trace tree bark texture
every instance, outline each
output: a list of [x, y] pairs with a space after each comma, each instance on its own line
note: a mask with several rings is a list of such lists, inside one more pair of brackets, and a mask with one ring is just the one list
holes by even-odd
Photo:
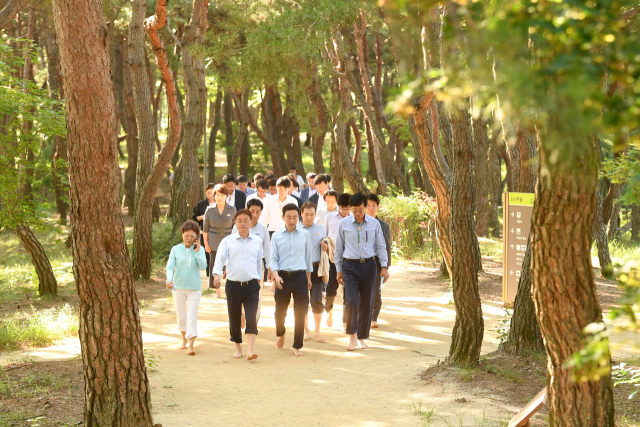
[[208, 167], [208, 174], [207, 183], [216, 183], [215, 173], [216, 149], [216, 139], [220, 128], [221, 118], [221, 108], [223, 96], [221, 87], [218, 87], [214, 105], [213, 104], [214, 117], [208, 142], [208, 159], [207, 163]]
[[473, 163], [473, 145], [471, 131], [470, 115], [468, 109], [455, 109], [452, 119], [454, 132], [453, 147], [453, 177], [451, 189], [451, 220], [450, 231], [453, 261], [452, 274], [453, 293], [456, 315], [448, 361], [459, 366], [471, 366], [478, 363], [483, 338], [484, 328], [480, 296], [478, 291], [476, 238], [473, 217], [474, 212]]
[[450, 272], [453, 264], [450, 230], [451, 216], [450, 187], [454, 176], [445, 161], [446, 168], [441, 168], [442, 164], [437, 160], [439, 149], [439, 144], [432, 132], [433, 126], [427, 115], [431, 109], [431, 104], [433, 100], [433, 95], [423, 95], [415, 108], [413, 119], [415, 126], [415, 130], [425, 168], [435, 191], [437, 207], [436, 222], [436, 236], [446, 264]]
[[231, 159], [233, 151], [233, 129], [232, 120], [233, 116], [232, 95], [231, 89], [225, 89], [224, 96], [224, 112], [225, 134], [225, 143], [227, 158], [227, 163], [229, 168], [231, 163]]
[[589, 323], [602, 321], [602, 314], [597, 298], [590, 253], [597, 178], [597, 150], [593, 140], [577, 138], [570, 142], [575, 158], [564, 157], [563, 162], [553, 162], [549, 160], [556, 146], [545, 140], [539, 146], [538, 179], [532, 225], [531, 259], [532, 290], [537, 315], [544, 341], [548, 359], [547, 389], [550, 426], [614, 426], [614, 414], [611, 375], [603, 375], [598, 381], [580, 382], [573, 381], [564, 365], [572, 354], [582, 349], [584, 343], [583, 330]]
[[544, 344], [538, 322], [536, 317], [535, 306], [531, 294], [531, 246], [529, 241], [522, 266], [522, 274], [519, 280], [518, 287], [514, 304], [514, 309], [508, 337], [503, 346], [503, 350], [516, 355], [523, 355], [529, 352], [544, 352]]
[[37, 274], [39, 280], [38, 293], [40, 296], [47, 295], [57, 295], [57, 282], [50, 263], [44, 249], [31, 229], [27, 226], [17, 225], [15, 231], [22, 245], [29, 255]]
[[59, 45], [66, 100], [66, 125], [69, 148], [71, 226], [74, 277], [79, 296], [79, 336], [81, 344], [85, 385], [84, 426], [152, 426], [150, 391], [144, 359], [140, 320], [119, 202], [120, 174], [118, 164], [115, 102], [111, 77], [108, 31], [100, 2], [93, 0], [53, 0], [53, 13]]
[[592, 238], [595, 242], [598, 254], [599, 263], [602, 276], [611, 279], [613, 278], [613, 272], [612, 261], [609, 250], [608, 243], [609, 242], [605, 226], [602, 219], [602, 193], [600, 190], [604, 183], [604, 179], [601, 180], [595, 195], [595, 210], [592, 228]]
[[269, 130], [268, 135], [271, 142], [272, 151], [273, 161], [274, 171], [277, 176], [283, 176], [287, 174], [289, 170], [285, 159], [284, 144], [282, 139], [283, 119], [283, 114], [280, 93], [277, 87], [270, 86], [265, 89], [265, 96], [263, 106], [264, 111]]
[[207, 91], [205, 82], [203, 58], [195, 53], [205, 41], [207, 25], [208, 0], [193, 0], [192, 16], [189, 23], [186, 27], [181, 42], [182, 47], [181, 54], [185, 92], [185, 107], [184, 114], [181, 157], [176, 167], [171, 199], [171, 211], [173, 215], [173, 233], [177, 231], [185, 221], [189, 219], [194, 207], [193, 200], [190, 200], [194, 181], [194, 174], [199, 174], [199, 166], [197, 160], [197, 149], [202, 141], [206, 122]]
[[517, 122], [513, 122], [508, 120], [503, 120], [503, 132], [505, 136], [510, 167], [510, 179], [512, 183], [509, 191], [528, 193], [534, 192], [537, 175], [536, 172], [536, 136], [534, 130], [527, 129]]
[[338, 153], [337, 143], [335, 135], [335, 126], [331, 133], [331, 153], [330, 162], [331, 182], [332, 188], [336, 190], [340, 194], [344, 193], [344, 181], [342, 173], [342, 167], [340, 157]]
[[624, 184], [622, 184], [618, 193], [618, 197], [614, 199], [613, 206], [611, 210], [611, 215], [608, 223], [607, 232], [608, 239], [611, 243], [611, 241], [617, 240], [619, 234], [620, 218], [621, 205], [620, 200], [620, 196], [624, 187]]
[[631, 211], [631, 242], [637, 242], [640, 234], [640, 205], [634, 204]]
[[312, 144], [313, 152], [314, 172], [318, 174], [325, 172], [323, 161], [323, 147], [328, 125], [328, 109], [320, 93], [317, 65], [313, 63], [311, 67], [312, 73], [312, 78], [308, 90], [311, 101], [316, 111], [317, 120], [315, 124], [312, 128], [311, 134], [313, 138]]
[[474, 163], [475, 181], [476, 231], [476, 235], [485, 237], [489, 235], [489, 223], [488, 219], [489, 209], [489, 189], [487, 183], [489, 163], [488, 159], [489, 145], [490, 143], [487, 131], [488, 124], [484, 118], [481, 116], [473, 120], [474, 144]]
[[306, 173], [302, 159], [301, 145], [300, 136], [300, 129], [297, 121], [294, 116], [290, 116], [289, 124], [291, 128], [293, 149], [295, 158], [295, 162], [297, 169], [298, 174], [305, 178], [306, 183]]
[[248, 133], [249, 119], [249, 109], [248, 100], [250, 93], [250, 89], [245, 89], [242, 94], [242, 99], [238, 100], [234, 93], [234, 98], [241, 106], [240, 118], [241, 122], [240, 127], [233, 150], [231, 160], [228, 171], [235, 176], [237, 176], [238, 166], [239, 161], [243, 145], [245, 144], [245, 140]]

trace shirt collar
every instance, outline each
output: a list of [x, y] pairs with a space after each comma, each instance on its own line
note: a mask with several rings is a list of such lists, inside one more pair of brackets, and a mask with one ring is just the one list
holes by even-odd
[[[355, 223], [357, 223], [357, 219], [356, 221], [354, 214], [353, 216], [353, 213], [350, 213], [349, 216], [353, 218], [352, 222]], [[363, 219], [363, 222], [362, 223], [368, 222], [367, 221], [367, 216], [368, 216], [366, 213]]]
[[[237, 235], [236, 240], [240, 239], [241, 240], [245, 240], [239, 233], [238, 231]], [[250, 232], [247, 238], [248, 239], [253, 239], [253, 236]], [[237, 232], [237, 229], [236, 230]]]

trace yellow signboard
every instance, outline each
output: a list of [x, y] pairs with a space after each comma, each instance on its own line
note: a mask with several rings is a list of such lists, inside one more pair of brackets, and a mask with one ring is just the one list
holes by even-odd
[[530, 193], [505, 193], [503, 200], [503, 301], [510, 303], [514, 302], [518, 287], [519, 280], [521, 276], [524, 257], [527, 247], [534, 202], [534, 194]]

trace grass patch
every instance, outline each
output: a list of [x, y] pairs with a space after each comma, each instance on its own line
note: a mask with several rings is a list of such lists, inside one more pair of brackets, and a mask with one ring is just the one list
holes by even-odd
[[69, 336], [78, 334], [78, 317], [77, 313], [68, 303], [58, 308], [41, 309], [39, 310], [32, 307], [30, 311], [26, 312], [18, 312], [14, 314], [13, 318], [6, 320], [0, 321], [0, 349], [6, 350], [23, 347], [40, 346], [44, 346], [54, 341]]
[[503, 255], [503, 243], [501, 239], [496, 239], [490, 238], [478, 237], [481, 255], [486, 257], [502, 259]]

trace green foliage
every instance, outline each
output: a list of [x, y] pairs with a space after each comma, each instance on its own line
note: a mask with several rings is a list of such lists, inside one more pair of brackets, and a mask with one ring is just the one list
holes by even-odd
[[634, 398], [640, 391], [640, 369], [635, 369], [628, 367], [626, 363], [621, 363], [612, 368], [612, 377], [614, 381], [614, 386], [625, 384], [629, 384], [639, 388], [639, 389], [632, 392], [629, 396], [630, 400]]
[[511, 323], [511, 318], [513, 314], [513, 310], [508, 308], [503, 307], [504, 315], [502, 319], [497, 320], [496, 325], [493, 330], [497, 335], [499, 342], [499, 348], [502, 348], [503, 344], [507, 341], [510, 329]]
[[[0, 136], [0, 228], [12, 228], [18, 224], [29, 225], [36, 228], [42, 228], [50, 224], [47, 220], [48, 214], [44, 208], [43, 200], [33, 193], [28, 197], [23, 196], [23, 188], [34, 183], [34, 177], [41, 180], [43, 176], [51, 177], [51, 165], [41, 152], [43, 139], [65, 135], [65, 128], [62, 102], [50, 99], [46, 90], [40, 88], [34, 82], [14, 77], [15, 70], [22, 68], [26, 58], [37, 63], [37, 54], [30, 41], [5, 37], [0, 46], [0, 115], [3, 119]], [[14, 54], [14, 46], [26, 46], [19, 57]]]
[[157, 371], [159, 365], [159, 361], [163, 358], [160, 355], [155, 353], [153, 349], [146, 348], [143, 350], [146, 368], [148, 372], [153, 372]]
[[72, 308], [68, 303], [63, 306], [58, 308], [43, 309], [39, 310], [32, 307], [30, 311], [18, 313], [11, 319], [7, 319], [0, 322], [0, 348], [4, 350], [16, 348], [24, 346], [43, 346], [68, 336], [77, 334], [78, 330], [78, 316], [76, 310]]
[[382, 197], [378, 216], [390, 225], [392, 238], [394, 258], [404, 258], [409, 259], [416, 257], [423, 259], [435, 260], [438, 255], [438, 249], [435, 237], [435, 218], [436, 208], [435, 199], [430, 198], [426, 193], [415, 192], [410, 196]]
[[635, 204], [640, 203], [640, 153], [636, 147], [632, 147], [616, 159], [608, 158], [603, 161], [602, 168], [602, 174], [614, 183], [622, 183], [626, 184], [620, 199], [623, 204]]
[[173, 223], [165, 218], [161, 218], [159, 223], [154, 224], [152, 233], [153, 257], [153, 261], [156, 263], [166, 263], [167, 261], [172, 247], [182, 242], [181, 237], [179, 234], [172, 236]]

